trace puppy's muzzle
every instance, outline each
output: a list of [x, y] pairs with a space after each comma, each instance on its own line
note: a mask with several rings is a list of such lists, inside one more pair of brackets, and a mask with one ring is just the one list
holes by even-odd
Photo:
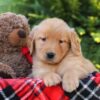
[[46, 58], [50, 60], [54, 59], [55, 55], [56, 54], [52, 52], [48, 52], [46, 55]]

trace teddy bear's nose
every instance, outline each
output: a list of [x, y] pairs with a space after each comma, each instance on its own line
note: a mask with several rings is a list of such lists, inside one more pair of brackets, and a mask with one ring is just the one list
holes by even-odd
[[26, 32], [24, 30], [20, 29], [18, 32], [18, 36], [21, 38], [25, 38], [26, 36]]

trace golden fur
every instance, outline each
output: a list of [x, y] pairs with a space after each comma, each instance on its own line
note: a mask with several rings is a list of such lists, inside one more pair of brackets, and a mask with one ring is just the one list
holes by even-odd
[[[31, 32], [28, 39], [28, 46], [30, 50], [30, 52], [33, 56], [33, 63], [34, 61], [33, 68], [33, 77], [37, 77], [42, 78], [47, 86], [50, 86], [55, 85], [61, 82], [62, 82], [63, 89], [68, 92], [71, 92], [76, 89], [79, 85], [79, 79], [80, 79], [86, 76], [87, 74], [92, 72], [96, 70], [91, 62], [83, 57], [81, 50], [79, 41], [78, 40], [76, 32], [66, 24], [63, 20], [56, 18], [48, 18], [40, 23], [40, 24], [34, 27]], [[53, 52], [55, 55], [53, 59], [47, 59], [46, 54], [49, 52]]]

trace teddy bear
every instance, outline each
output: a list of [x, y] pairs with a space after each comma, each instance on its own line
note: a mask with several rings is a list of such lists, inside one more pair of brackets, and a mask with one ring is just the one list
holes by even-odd
[[[28, 20], [24, 15], [12, 13], [13, 12], [7, 12], [5, 13], [0, 14], [0, 62], [10, 67], [11, 67], [12, 71], [13, 69], [16, 74], [16, 77], [27, 77], [27, 75], [31, 73], [31, 65], [27, 60], [25, 57], [25, 56], [22, 55], [21, 50], [22, 47], [26, 46], [27, 42], [27, 37], [30, 31], [30, 27], [28, 23]], [[6, 71], [6, 68], [5, 69]]]
[[16, 74], [13, 69], [9, 66], [0, 62], [0, 78], [16, 78]]

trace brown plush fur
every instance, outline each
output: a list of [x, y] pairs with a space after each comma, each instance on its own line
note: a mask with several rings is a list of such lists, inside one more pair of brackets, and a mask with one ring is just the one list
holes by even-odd
[[[0, 62], [1, 62], [7, 65], [12, 67], [16, 73], [17, 77], [24, 77], [28, 75], [30, 71], [31, 70], [27, 70], [31, 67], [30, 65], [26, 59], [26, 58], [23, 57], [20, 50], [22, 46], [26, 45], [27, 35], [28, 35], [30, 30], [29, 26], [28, 21], [25, 16], [21, 15], [17, 15], [14, 13], [6, 12], [8, 13], [0, 14]], [[25, 36], [21, 36], [19, 35], [20, 33], [22, 33], [20, 34]]]
[[15, 78], [16, 76], [16, 75], [13, 69], [9, 66], [0, 62], [0, 78]]
[[[33, 77], [37, 77], [42, 78], [47, 86], [50, 86], [55, 85], [61, 82], [62, 80], [62, 85], [64, 90], [68, 92], [71, 92], [76, 89], [79, 85], [79, 79], [81, 79], [90, 73], [96, 70], [93, 65], [90, 61], [83, 57], [80, 46], [80, 44], [77, 38], [78, 38], [76, 33], [74, 29], [70, 28], [63, 20], [56, 18], [50, 18], [41, 22], [38, 26], [34, 27], [32, 31], [29, 36], [28, 43], [28, 44], [30, 51], [33, 55], [34, 64], [33, 65]], [[54, 54], [53, 58], [51, 60], [52, 54]], [[48, 56], [48, 52], [49, 54], [49, 59]]]

